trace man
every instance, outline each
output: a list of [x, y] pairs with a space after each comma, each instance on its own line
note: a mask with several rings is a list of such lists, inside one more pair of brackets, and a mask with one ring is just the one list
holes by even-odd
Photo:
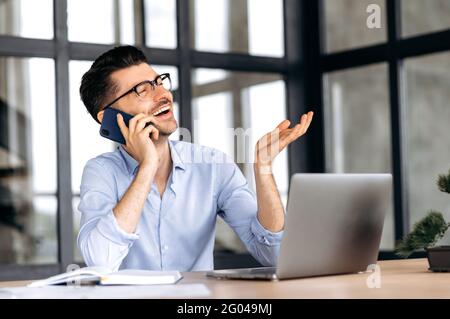
[[[105, 107], [112, 107], [133, 115], [127, 127], [119, 114], [117, 121], [126, 143], [113, 152], [103, 154], [88, 161], [83, 172], [79, 209], [82, 214], [78, 244], [87, 265], [105, 266], [114, 270], [128, 268], [189, 271], [213, 269], [213, 254], [216, 217], [220, 216], [233, 228], [252, 255], [263, 265], [275, 265], [284, 226], [284, 210], [270, 169], [276, 154], [307, 131], [312, 119], [312, 112], [302, 116], [300, 122], [291, 129], [289, 121], [284, 121], [271, 133], [257, 143], [254, 166], [256, 183], [256, 198], [236, 164], [217, 160], [224, 154], [212, 148], [196, 146], [190, 143], [170, 141], [168, 136], [178, 128], [173, 115], [173, 97], [167, 85], [170, 78], [158, 75], [140, 50], [131, 46], [116, 47], [101, 55], [83, 77], [80, 89], [81, 97], [87, 109], [96, 121], [102, 122]], [[213, 160], [200, 162], [192, 161], [191, 155], [194, 151]]]

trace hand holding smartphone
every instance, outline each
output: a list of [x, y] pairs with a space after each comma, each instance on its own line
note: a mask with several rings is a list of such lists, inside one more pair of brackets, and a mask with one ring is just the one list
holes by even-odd
[[[106, 138], [119, 143], [125, 145], [126, 143], [125, 139], [122, 134], [119, 126], [117, 122], [117, 114], [121, 114], [123, 118], [124, 122], [127, 127], [129, 126], [129, 122], [133, 117], [133, 115], [127, 113], [114, 108], [109, 107], [105, 109], [102, 122], [100, 129], [100, 135]], [[154, 123], [148, 122], [145, 127]]]

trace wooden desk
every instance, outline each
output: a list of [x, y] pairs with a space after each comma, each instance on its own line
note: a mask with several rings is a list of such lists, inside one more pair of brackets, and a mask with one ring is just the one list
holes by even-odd
[[[197, 283], [204, 283], [211, 292], [211, 298], [450, 298], [450, 273], [433, 273], [428, 270], [428, 264], [426, 259], [414, 259], [410, 260], [379, 261], [381, 276], [381, 288], [368, 288], [366, 283], [369, 273], [287, 280], [276, 282], [229, 280], [219, 280], [208, 278], [201, 272], [184, 273], [184, 279], [178, 284]], [[17, 281], [15, 282], [1, 282], [0, 287], [23, 286], [30, 281]]]

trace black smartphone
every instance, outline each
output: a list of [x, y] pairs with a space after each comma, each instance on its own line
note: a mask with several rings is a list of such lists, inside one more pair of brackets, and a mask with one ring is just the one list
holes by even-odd
[[[120, 130], [120, 128], [117, 122], [117, 114], [121, 113], [123, 118], [126, 126], [129, 127], [129, 122], [134, 116], [132, 115], [114, 108], [109, 107], [105, 109], [102, 122], [100, 129], [100, 135], [108, 139], [112, 140], [121, 144], [127, 144]], [[152, 124], [151, 122], [148, 122], [145, 127]]]

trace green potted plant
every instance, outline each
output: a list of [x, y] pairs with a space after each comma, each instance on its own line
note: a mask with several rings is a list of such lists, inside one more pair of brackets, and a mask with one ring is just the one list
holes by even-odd
[[[410, 256], [414, 252], [418, 250], [425, 250], [427, 254], [430, 270], [435, 271], [450, 271], [450, 246], [436, 246], [437, 242], [443, 237], [450, 226], [450, 223], [447, 223], [443, 216], [440, 212], [432, 210], [422, 219], [413, 226], [413, 229], [403, 240], [399, 241], [396, 247], [396, 254], [401, 257], [406, 258]], [[447, 175], [439, 175], [437, 183], [439, 190], [446, 193], [450, 193], [450, 169]]]

